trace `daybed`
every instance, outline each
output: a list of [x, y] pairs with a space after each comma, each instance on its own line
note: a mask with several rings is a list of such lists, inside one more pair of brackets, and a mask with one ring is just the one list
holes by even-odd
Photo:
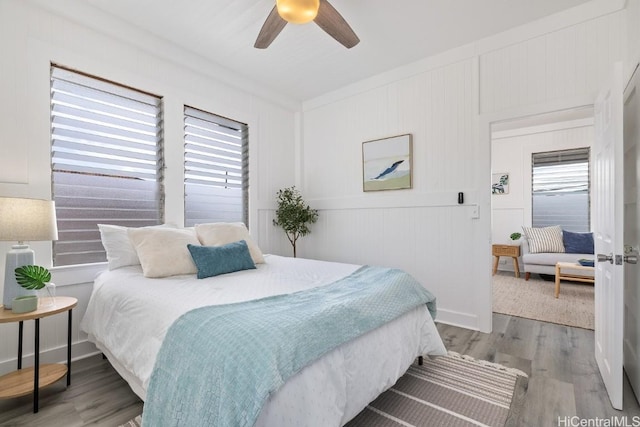
[[[521, 247], [526, 281], [530, 278], [531, 273], [555, 275], [555, 267], [557, 262], [566, 262], [577, 263], [582, 259], [594, 260], [594, 254], [592, 233], [575, 233], [563, 230], [559, 226], [540, 228], [523, 227], [524, 235]], [[573, 271], [567, 268], [566, 273], [593, 277], [593, 272], [581, 270]]]
[[[205, 345], [209, 339], [205, 333], [217, 325], [212, 322], [199, 324], [189, 333], [193, 338], [184, 353], [170, 363], [163, 362], [169, 344], [163, 343], [177, 329], [188, 316], [200, 311], [199, 307], [227, 309], [237, 306], [242, 307], [242, 302], [291, 293], [302, 294], [301, 290], [328, 289], [332, 283], [352, 277], [353, 272], [360, 271], [361, 266], [267, 255], [252, 268], [198, 280], [195, 273], [173, 275], [161, 278], [149, 277], [144, 251], [138, 251], [142, 265], [122, 266], [102, 273], [97, 277], [82, 327], [136, 394], [145, 401], [144, 424], [153, 383], [167, 371], [168, 377], [181, 375], [190, 363], [206, 360], [205, 370], [217, 375], [221, 371], [233, 370], [237, 382], [265, 359], [260, 351], [247, 355], [235, 349], [243, 363], [237, 367], [221, 361], [225, 357], [200, 354], [189, 359], [190, 353], [202, 347], [217, 351], [216, 346]], [[276, 391], [271, 391], [255, 422], [255, 426], [316, 426], [343, 425], [360, 412], [383, 391], [392, 386], [418, 355], [445, 355], [446, 351], [431, 316], [423, 303], [402, 315], [321, 355], [312, 363], [295, 373]], [[199, 400], [207, 420], [218, 419], [214, 411], [229, 410], [233, 402], [223, 400], [209, 406], [209, 395], [226, 394], [233, 384], [215, 390], [218, 379], [209, 381], [203, 372], [199, 377], [182, 384], [185, 394], [192, 394], [201, 387], [207, 388], [206, 393], [190, 397], [177, 405], [190, 405]], [[317, 343], [322, 336], [331, 337], [342, 329], [355, 327], [342, 324], [330, 330], [311, 331], [317, 336], [308, 338]], [[194, 241], [188, 230], [181, 230], [183, 242]], [[168, 244], [159, 245], [150, 238], [148, 245], [168, 251]], [[257, 384], [247, 388], [246, 393], [255, 394], [263, 385]], [[253, 255], [259, 250], [246, 233], [243, 237], [249, 240]], [[200, 421], [189, 425], [218, 425]], [[390, 303], [390, 299], [379, 302], [381, 306]], [[285, 336], [289, 331], [275, 332]], [[226, 236], [229, 241], [238, 236]], [[205, 244], [210, 244], [212, 233]], [[239, 411], [247, 409], [240, 404]], [[161, 269], [171, 267], [155, 265]], [[181, 260], [174, 255], [177, 264]]]

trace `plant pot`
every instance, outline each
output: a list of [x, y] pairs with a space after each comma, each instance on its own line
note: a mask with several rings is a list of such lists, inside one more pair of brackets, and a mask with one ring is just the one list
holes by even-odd
[[29, 312], [34, 311], [38, 308], [38, 297], [35, 295], [29, 295], [17, 297], [12, 300], [12, 312], [16, 314], [25, 313]]

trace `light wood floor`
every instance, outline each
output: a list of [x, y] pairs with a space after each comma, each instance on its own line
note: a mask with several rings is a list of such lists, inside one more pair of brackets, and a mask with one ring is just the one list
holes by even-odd
[[[594, 335], [591, 331], [498, 314], [494, 314], [493, 333], [486, 334], [441, 324], [438, 327], [447, 349], [519, 369], [529, 374], [529, 386], [520, 426], [558, 426], [558, 417], [578, 416], [584, 419], [620, 417], [626, 414], [630, 423], [633, 416], [640, 416], [640, 408], [625, 377], [624, 411], [616, 411], [611, 407], [594, 359]], [[104, 359], [97, 356], [73, 363], [72, 385], [65, 390], [64, 381], [41, 391], [40, 413], [33, 414], [30, 396], [0, 402], [0, 426], [60, 427], [81, 426], [95, 426], [116, 427], [142, 412], [142, 403]]]

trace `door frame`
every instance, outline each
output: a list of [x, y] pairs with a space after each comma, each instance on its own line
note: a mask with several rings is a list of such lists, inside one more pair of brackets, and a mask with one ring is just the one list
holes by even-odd
[[[637, 350], [640, 344], [636, 335], [632, 333], [633, 329], [626, 327], [628, 321], [638, 322], [638, 314], [628, 319], [627, 314], [629, 308], [637, 313], [637, 309], [640, 305], [640, 299], [630, 289], [635, 288], [639, 274], [638, 267], [625, 262], [623, 266], [624, 270], [624, 295], [623, 344], [623, 370], [634, 393], [636, 400], [640, 402], [640, 358]], [[640, 95], [640, 63], [637, 63], [625, 86], [623, 93], [623, 116], [627, 111], [627, 102], [630, 97], [635, 96], [637, 100]], [[638, 235], [633, 236], [630, 241], [627, 233], [630, 228], [638, 233], [637, 216], [626, 215], [628, 206], [626, 198], [625, 200], [624, 231], [625, 255], [635, 255], [638, 246], [632, 246], [633, 252], [627, 253], [629, 243], [636, 244]], [[625, 168], [624, 173], [625, 184], [627, 180], [627, 174], [631, 170], [637, 173], [632, 177], [635, 184], [635, 204], [640, 203], [637, 193], [640, 189], [637, 182], [638, 169], [634, 167], [629, 169]], [[625, 161], [627, 161], [627, 153], [630, 142], [626, 135], [629, 121], [625, 117], [623, 128], [623, 145]], [[640, 142], [635, 139], [635, 157], [632, 161], [636, 162], [640, 155]], [[628, 194], [629, 189], [625, 186], [625, 198]], [[633, 86], [634, 79], [637, 79], [637, 85]], [[638, 101], [636, 108], [640, 108], [640, 101]], [[635, 123], [636, 127], [640, 127], [640, 123]], [[630, 303], [637, 304], [633, 307]], [[638, 112], [634, 118], [639, 116]], [[632, 137], [637, 136], [637, 132]]]

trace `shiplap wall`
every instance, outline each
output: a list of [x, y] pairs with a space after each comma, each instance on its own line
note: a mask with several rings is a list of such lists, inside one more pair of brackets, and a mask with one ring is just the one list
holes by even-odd
[[[442, 319], [446, 310], [451, 323], [479, 327], [474, 313], [478, 298], [467, 298], [475, 266], [469, 257], [477, 227], [469, 205], [457, 206], [457, 191], [465, 192], [469, 204], [473, 202], [476, 183], [478, 139], [474, 134], [474, 95], [478, 88], [474, 87], [475, 59], [467, 59], [437, 68], [305, 111], [303, 134], [303, 171], [305, 196], [313, 206], [320, 209], [320, 218], [313, 231], [301, 244], [301, 254], [308, 257], [402, 268], [416, 277], [438, 296]], [[413, 190], [362, 193], [362, 141], [406, 133], [413, 134]]]
[[626, 56], [627, 60], [625, 70], [625, 76], [629, 78], [640, 61], [640, 25], [637, 24], [640, 22], [640, 0], [628, 0], [626, 6], [626, 19], [627, 41], [627, 52]]
[[[491, 303], [490, 138], [482, 135], [478, 123], [490, 117], [508, 117], [533, 106], [557, 105], [582, 106], [586, 100], [592, 100], [613, 61], [626, 59], [626, 12], [622, 9], [624, 2], [595, 3], [478, 42], [420, 63], [414, 64], [304, 103], [302, 147], [300, 153], [302, 168], [300, 182], [311, 205], [320, 209], [320, 220], [301, 247], [302, 256], [405, 268], [437, 295], [440, 321], [486, 331], [491, 325]], [[361, 142], [404, 133], [413, 133], [413, 189], [380, 193], [362, 193]], [[458, 191], [465, 192], [465, 206], [455, 205]], [[479, 209], [479, 218], [474, 218], [475, 204]]]
[[481, 102], [481, 114], [532, 104], [540, 104], [560, 99], [565, 99], [594, 94], [600, 84], [611, 71], [611, 63], [623, 59], [626, 47], [626, 16], [624, 12], [616, 12], [511, 45], [486, 52], [480, 56]]
[[[132, 27], [123, 26], [120, 21], [106, 22], [105, 28], [112, 28], [118, 35], [109, 35], [86, 26], [97, 20], [109, 20], [109, 16], [91, 15], [90, 19], [71, 19], [60, 16], [23, 1], [0, 1], [0, 91], [2, 98], [0, 105], [0, 196], [51, 198], [49, 91], [49, 62], [58, 63], [81, 71], [162, 96], [164, 113], [166, 221], [183, 224], [183, 104], [226, 116], [249, 124], [250, 229], [258, 237], [258, 213], [261, 208], [272, 209], [276, 190], [291, 184], [295, 178], [295, 139], [296, 117], [300, 109], [300, 103], [262, 90], [246, 90], [252, 85], [241, 80], [231, 83], [218, 79], [218, 66], [152, 37]], [[106, 266], [56, 268], [52, 273], [59, 294], [77, 297], [80, 303], [74, 313], [73, 356], [78, 357], [96, 349], [86, 341], [86, 334], [80, 331], [79, 324], [88, 303], [95, 274]], [[61, 361], [66, 359], [66, 315], [57, 315], [41, 321], [43, 361]], [[0, 328], [0, 374], [14, 369], [17, 352], [17, 324], [2, 324]], [[31, 246], [36, 250], [36, 264], [51, 266], [51, 242], [34, 242]], [[265, 252], [279, 253], [282, 237], [278, 235], [272, 240], [258, 242]], [[28, 357], [33, 351], [33, 322], [26, 322], [25, 353]], [[12, 242], [0, 242], [2, 258]], [[0, 262], [0, 277], [4, 277], [4, 262]]]

